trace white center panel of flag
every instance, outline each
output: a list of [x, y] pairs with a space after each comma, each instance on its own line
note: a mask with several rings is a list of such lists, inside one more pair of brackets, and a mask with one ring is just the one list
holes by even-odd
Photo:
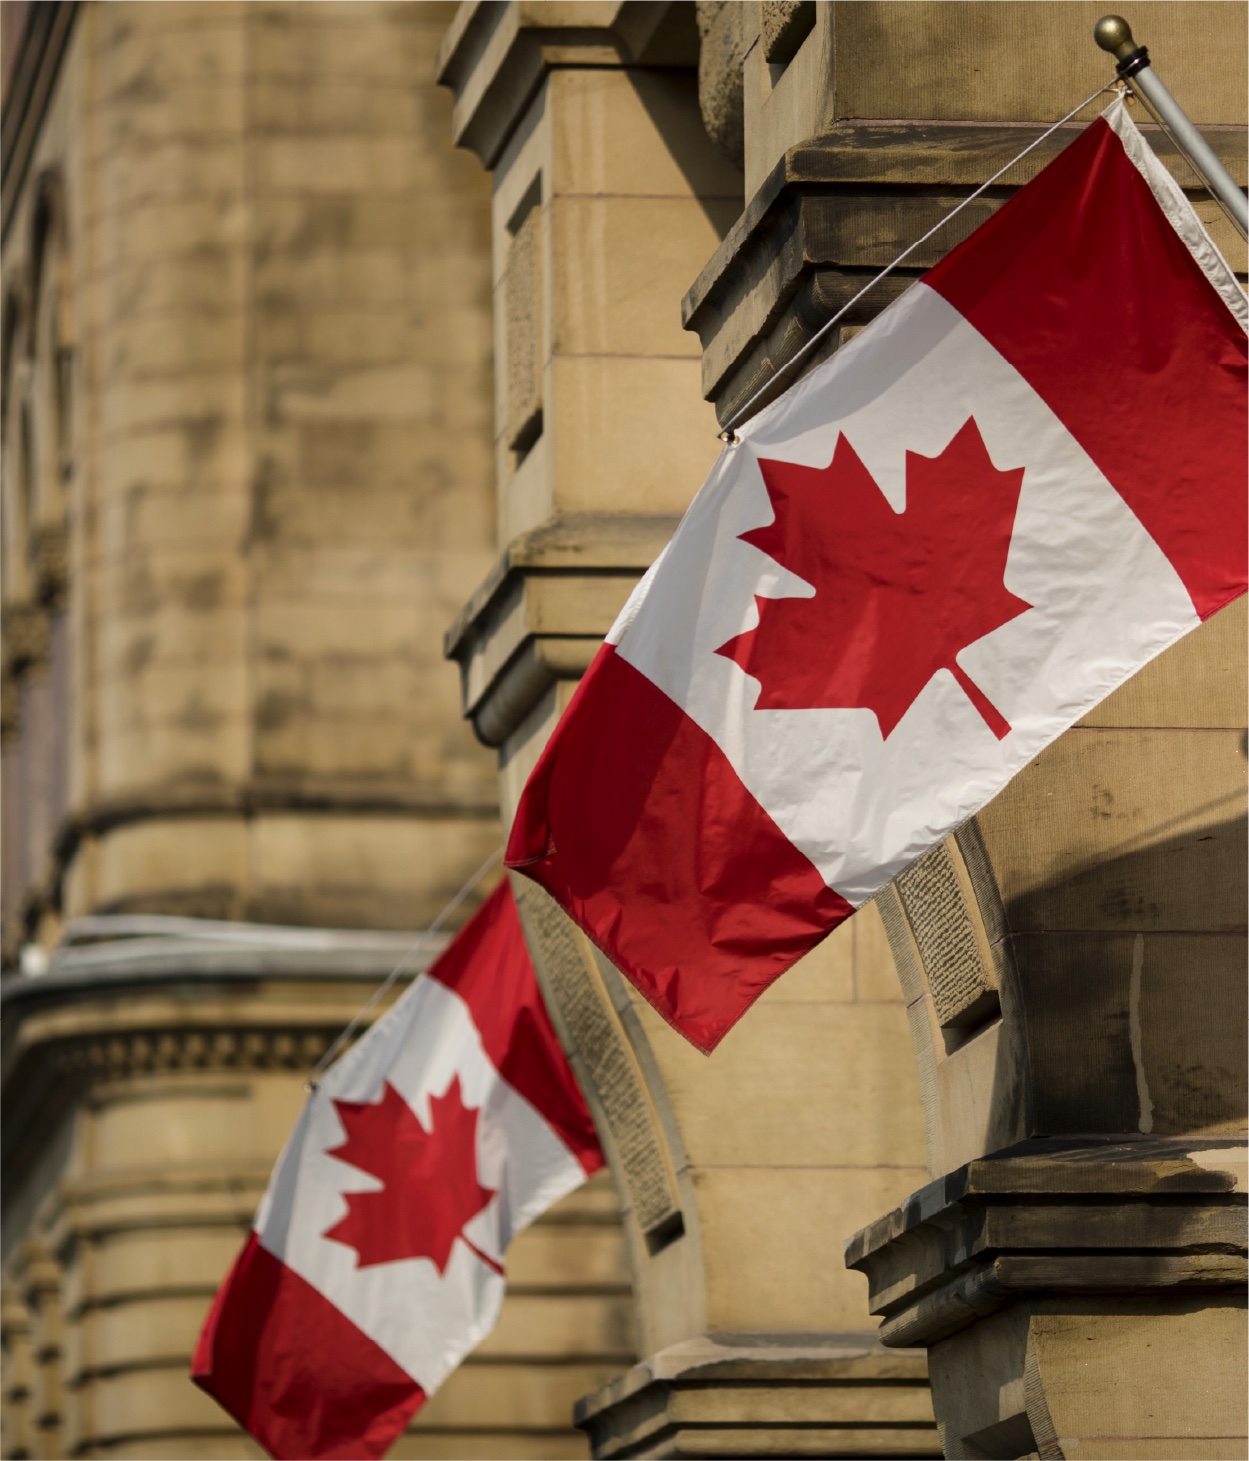
[[[255, 1224], [262, 1245], [322, 1293], [429, 1393], [493, 1326], [503, 1299], [502, 1254], [514, 1235], [554, 1202], [585, 1181], [585, 1171], [535, 1108], [501, 1076], [487, 1056], [467, 1005], [458, 994], [432, 978], [421, 978], [326, 1075], [308, 1102], [278, 1164]], [[426, 1133], [436, 1131], [436, 1107], [450, 1098], [476, 1118], [476, 1178], [492, 1195], [452, 1244], [444, 1271], [427, 1256], [364, 1264], [350, 1245], [326, 1236], [349, 1214], [348, 1194], [379, 1190], [381, 1181], [331, 1151], [343, 1148], [349, 1135], [336, 1103], [380, 1104], [389, 1085], [406, 1103]]]
[[[742, 430], [740, 444], [724, 451], [665, 554], [665, 570], [641, 586], [612, 635], [619, 653], [668, 695], [720, 746], [749, 791], [837, 892], [857, 906], [992, 797], [1059, 732], [1093, 707], [1133, 669], [1199, 623], [1188, 593], [1167, 558], [1084, 450], [1022, 376], [945, 300], [920, 282], [772, 408]], [[1024, 470], [1004, 574], [1005, 588], [1031, 607], [959, 651], [955, 662], [1010, 726], [1000, 740], [950, 670], [933, 675], [886, 738], [869, 708], [755, 708], [761, 682], [717, 650], [760, 624], [756, 599], [812, 598], [818, 590], [741, 536], [775, 520], [759, 462], [771, 460], [824, 469], [843, 435], [903, 524], [909, 454], [938, 458], [972, 419], [998, 473]], [[836, 531], [837, 502], [829, 501], [830, 531]]]

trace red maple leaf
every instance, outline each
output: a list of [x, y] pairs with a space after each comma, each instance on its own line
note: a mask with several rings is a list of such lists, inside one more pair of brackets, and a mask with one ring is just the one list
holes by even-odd
[[502, 1273], [501, 1266], [464, 1237], [463, 1227], [485, 1207], [496, 1194], [478, 1181], [476, 1132], [480, 1111], [464, 1106], [458, 1074], [443, 1095], [431, 1097], [431, 1130], [427, 1132], [408, 1102], [386, 1081], [380, 1102], [333, 1102], [346, 1133], [346, 1140], [327, 1153], [385, 1183], [380, 1191], [343, 1193], [349, 1212], [323, 1235], [356, 1250], [358, 1268], [415, 1257], [426, 1257], [444, 1274], [455, 1240], [460, 1239], [487, 1265]]
[[874, 712], [886, 739], [936, 672], [949, 670], [999, 739], [1010, 731], [1009, 724], [955, 661], [960, 650], [1032, 607], [1005, 588], [1003, 578], [1024, 471], [995, 469], [973, 418], [969, 420], [935, 458], [906, 452], [906, 510], [895, 512], [844, 435], [840, 436], [828, 468], [812, 468], [774, 460], [759, 461], [775, 516], [773, 523], [741, 535], [815, 588], [814, 598], [757, 598], [759, 625], [717, 650], [762, 683], [756, 708], [868, 708]]

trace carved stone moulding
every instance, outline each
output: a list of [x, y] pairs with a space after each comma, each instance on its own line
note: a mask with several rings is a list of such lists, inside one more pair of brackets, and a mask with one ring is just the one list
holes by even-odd
[[870, 1334], [820, 1335], [714, 1334], [677, 1344], [657, 1353], [576, 1404], [574, 1422], [588, 1435], [595, 1457], [739, 1457], [777, 1455], [833, 1457], [937, 1457], [940, 1453], [928, 1399], [926, 1366], [921, 1354], [885, 1351]]
[[446, 634], [443, 652], [460, 666], [463, 710], [483, 744], [499, 747], [559, 680], [576, 680], [584, 673], [636, 581], [664, 548], [678, 521], [665, 515], [563, 514], [512, 541]]
[[[949, 1457], [1228, 1456], [1243, 1454], [1243, 1417], [1226, 1414], [1239, 1385], [1217, 1383], [1224, 1368], [1244, 1374], [1246, 1239], [1245, 1143], [1236, 1140], [1143, 1138], [1128, 1140], [1033, 1139], [965, 1165], [916, 1193], [906, 1204], [857, 1233], [846, 1245], [846, 1264], [868, 1276], [872, 1311], [882, 1317], [881, 1337], [886, 1346], [926, 1346], [944, 1452]], [[1165, 1375], [1186, 1369], [1194, 1383], [1179, 1388]], [[978, 1384], [942, 1383], [942, 1378], [976, 1373]], [[1211, 1403], [1211, 1389], [1232, 1399]]]

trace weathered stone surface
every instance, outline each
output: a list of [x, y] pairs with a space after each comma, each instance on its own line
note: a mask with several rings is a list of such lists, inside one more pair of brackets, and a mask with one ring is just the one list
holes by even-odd
[[[500, 799], [505, 820], [556, 718], [638, 576], [659, 552], [717, 452], [713, 418], [700, 401], [695, 349], [679, 332], [678, 297], [740, 207], [740, 177], [707, 141], [692, 73], [636, 67], [620, 26], [632, 7], [599, 8], [596, 29], [561, 30], [560, 7], [462, 11], [443, 49], [443, 79], [455, 89], [457, 134], [492, 167], [500, 415], [495, 427], [501, 558], [447, 635], [447, 652], [460, 663], [463, 704], [481, 738], [500, 747]], [[858, 1281], [827, 1266], [828, 1232], [848, 1230], [922, 1178], [923, 1166], [902, 1004], [878, 921], [839, 933], [770, 991], [709, 1064], [674, 1034], [543, 894], [518, 878], [522, 917], [547, 998], [607, 1145], [629, 1245], [641, 1374], [660, 1357], [732, 1332], [747, 1346], [764, 1330], [819, 1350], [838, 1331], [853, 1331], [855, 1351], [875, 1351]], [[603, 1390], [582, 1419], [598, 1454], [933, 1454], [922, 1370], [892, 1371], [888, 1386], [834, 1383], [825, 1369], [793, 1382], [783, 1367], [764, 1361], [746, 1382], [708, 1371], [685, 1386], [644, 1382], [638, 1418], [629, 1378]], [[545, 342], [541, 434], [521, 454], [510, 436], [506, 337], [517, 219], [537, 205], [543, 210], [543, 319], [532, 334]], [[747, 24], [755, 6], [725, 6], [715, 26]]]
[[[257, 1456], [260, 1452], [186, 1377], [194, 1339], [300, 1106], [305, 1073], [411, 942], [410, 930], [431, 921], [500, 839], [492, 761], [462, 722], [439, 636], [493, 556], [490, 191], [475, 162], [451, 147], [448, 104], [429, 76], [454, 6], [223, 4], [33, 7], [40, 41], [6, 80], [3, 177], [4, 859], [4, 1455]], [[583, 1455], [570, 1403], [634, 1359], [629, 1283], [614, 1195], [599, 1182], [536, 1225], [517, 1248], [513, 1289], [488, 1355], [459, 1372], [397, 1450], [415, 1455]], [[684, 268], [715, 244], [705, 228], [685, 230]], [[665, 45], [657, 21], [632, 27], [639, 46]], [[244, 929], [245, 919], [321, 930]], [[149, 915], [192, 915], [191, 923], [150, 925]]]
[[[924, 1368], [921, 1356], [884, 1352], [871, 1335], [805, 1336], [757, 1332], [701, 1338], [669, 1346], [578, 1403], [576, 1420], [590, 1435], [596, 1456], [861, 1456], [883, 1454], [899, 1457], [935, 1455], [933, 1430], [922, 1386]], [[846, 1425], [846, 1415], [854, 1415], [858, 1423]]]
[[[1243, 1376], [1246, 1239], [1244, 1142], [1206, 1138], [1201, 1142], [1161, 1139], [1126, 1142], [1031, 1141], [970, 1163], [918, 1192], [901, 1208], [863, 1230], [847, 1245], [847, 1262], [867, 1274], [886, 1344], [928, 1345], [944, 1455], [959, 1457], [1024, 1454], [1126, 1456], [1126, 1436], [1140, 1435], [1140, 1455], [1236, 1455], [1237, 1404], [1228, 1396]], [[1201, 1358], [1182, 1386], [1169, 1382], [1183, 1345]]]

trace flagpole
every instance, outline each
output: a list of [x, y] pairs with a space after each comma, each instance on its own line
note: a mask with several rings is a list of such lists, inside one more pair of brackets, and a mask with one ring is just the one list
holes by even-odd
[[1146, 46], [1137, 44], [1127, 21], [1118, 15], [1107, 15], [1096, 23], [1093, 34], [1098, 46], [1116, 57], [1118, 76], [1129, 82], [1182, 153], [1202, 177], [1212, 193], [1244, 237], [1249, 238], [1249, 202], [1228, 171], [1163, 83], [1152, 66]]

